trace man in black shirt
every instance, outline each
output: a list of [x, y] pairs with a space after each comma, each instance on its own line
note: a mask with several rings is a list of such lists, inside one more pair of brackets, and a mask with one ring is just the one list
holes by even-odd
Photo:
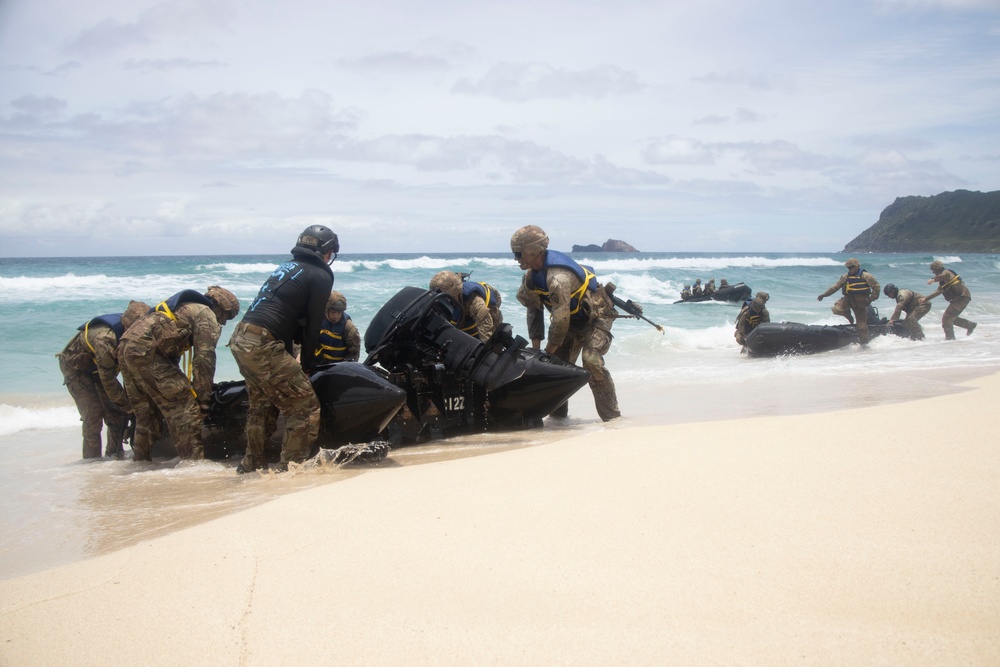
[[[290, 260], [279, 266], [265, 282], [232, 336], [229, 345], [246, 383], [249, 399], [246, 455], [237, 468], [239, 474], [266, 467], [264, 445], [275, 430], [278, 411], [285, 416], [285, 431], [282, 443], [280, 469], [286, 469], [289, 461], [300, 463], [307, 458], [319, 434], [320, 406], [307, 373], [318, 360], [315, 351], [319, 348], [320, 330], [334, 278], [330, 265], [339, 251], [339, 239], [333, 231], [321, 225], [312, 225], [299, 235]], [[300, 363], [293, 355], [293, 342], [301, 342]]]

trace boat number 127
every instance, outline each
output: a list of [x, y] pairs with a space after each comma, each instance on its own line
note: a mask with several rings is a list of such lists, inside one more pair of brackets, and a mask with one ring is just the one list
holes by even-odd
[[445, 403], [445, 409], [448, 411], [460, 411], [464, 409], [464, 396], [460, 395], [456, 396], [445, 397], [444, 401]]

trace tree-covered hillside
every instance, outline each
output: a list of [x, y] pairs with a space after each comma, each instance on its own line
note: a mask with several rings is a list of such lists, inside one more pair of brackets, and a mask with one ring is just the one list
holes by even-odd
[[897, 198], [894, 203], [883, 210], [878, 221], [845, 246], [844, 252], [963, 252], [1000, 253], [1000, 191], [983, 193], [964, 190], [958, 190], [929, 197], [911, 196]]

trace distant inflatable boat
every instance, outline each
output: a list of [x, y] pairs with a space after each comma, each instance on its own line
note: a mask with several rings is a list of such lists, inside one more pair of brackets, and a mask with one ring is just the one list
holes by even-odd
[[[774, 323], [770, 322], [757, 325], [746, 338], [745, 345], [749, 355], [755, 357], [767, 357], [785, 355], [810, 354], [834, 350], [859, 342], [857, 327], [851, 324], [839, 325], [811, 325], [793, 322]], [[884, 318], [868, 324], [870, 338], [890, 334], [906, 337], [907, 333], [901, 322], [895, 322], [891, 327]]]
[[738, 303], [742, 302], [751, 297], [751, 288], [744, 283], [740, 282], [735, 284], [720, 288], [708, 295], [703, 294], [701, 295], [679, 300], [674, 302], [675, 304], [680, 303], [699, 302], [712, 300], [717, 301]]

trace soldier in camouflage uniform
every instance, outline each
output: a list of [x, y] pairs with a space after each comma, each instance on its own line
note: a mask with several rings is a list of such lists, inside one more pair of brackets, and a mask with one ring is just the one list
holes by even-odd
[[[613, 304], [591, 270], [580, 265], [563, 253], [548, 249], [549, 238], [541, 228], [530, 224], [513, 233], [510, 244], [514, 256], [525, 273], [516, 298], [526, 307], [528, 332], [534, 348], [538, 350], [545, 335], [544, 308], [551, 314], [545, 352], [573, 364], [582, 353], [582, 365], [590, 374], [590, 384], [598, 414], [604, 422], [620, 416], [615, 386], [611, 374], [605, 367], [604, 355], [609, 351], [612, 339]], [[552, 414], [558, 417], [567, 415], [568, 404], [564, 404]]]
[[908, 289], [899, 289], [893, 283], [888, 283], [883, 287], [883, 292], [886, 296], [895, 300], [897, 304], [892, 314], [888, 319], [887, 324], [891, 327], [899, 318], [902, 313], [906, 313], [903, 324], [909, 338], [916, 340], [923, 340], [925, 336], [919, 321], [931, 308], [930, 304], [925, 302], [923, 296]]
[[870, 338], [868, 330], [868, 305], [878, 299], [880, 292], [880, 285], [873, 275], [860, 267], [860, 262], [855, 258], [850, 258], [844, 263], [849, 272], [842, 275], [838, 281], [822, 294], [817, 297], [818, 302], [840, 289], [844, 296], [837, 301], [831, 310], [834, 314], [842, 316], [856, 326], [861, 345], [866, 347]]
[[125, 391], [118, 379], [119, 370], [118, 355], [119, 339], [136, 320], [145, 315], [150, 307], [144, 303], [132, 300], [124, 313], [100, 316], [79, 327], [79, 331], [57, 356], [65, 384], [80, 414], [83, 438], [82, 453], [83, 459], [101, 457], [101, 437], [102, 423], [107, 425], [105, 457], [121, 458], [127, 416], [133, 412]]
[[753, 300], [742, 308], [738, 316], [735, 329], [734, 336], [737, 342], [742, 346], [741, 352], [746, 352], [745, 340], [747, 335], [760, 324], [770, 322], [769, 313], [765, 305], [769, 298], [769, 294], [765, 292], [758, 292]]
[[[155, 309], [132, 326], [123, 337], [120, 352], [123, 380], [136, 417], [136, 433], [133, 444], [133, 461], [152, 461], [152, 447], [162, 433], [161, 421], [165, 421], [179, 457], [187, 459], [203, 459], [202, 426], [211, 404], [212, 387], [216, 365], [216, 347], [223, 325], [239, 313], [240, 302], [229, 290], [212, 285], [204, 294], [191, 290], [184, 290], [157, 305]], [[180, 367], [180, 358], [188, 352], [189, 377]]]
[[971, 335], [978, 324], [959, 316], [971, 301], [971, 293], [959, 275], [944, 267], [943, 262], [935, 261], [929, 265], [934, 277], [928, 280], [927, 284], [939, 283], [939, 288], [934, 292], [920, 300], [924, 304], [942, 293], [949, 304], [942, 318], [942, 325], [947, 340], [955, 340], [954, 326], [957, 325], [966, 329], [966, 335]]
[[502, 314], [500, 310], [501, 296], [497, 290], [485, 282], [463, 281], [460, 275], [451, 271], [441, 271], [433, 276], [429, 285], [430, 290], [449, 294], [457, 305], [451, 322], [461, 330], [485, 342], [491, 338], [495, 330], [503, 323]]
[[348, 313], [346, 313], [347, 301], [346, 296], [337, 290], [330, 292], [325, 313], [325, 318], [321, 326], [319, 346], [315, 352], [319, 363], [327, 363], [343, 361], [359, 361], [361, 346], [360, 332]]
[[[334, 279], [330, 265], [339, 251], [339, 240], [333, 231], [323, 225], [313, 225], [304, 230], [291, 251], [292, 259], [279, 266], [265, 282], [231, 337], [229, 346], [246, 382], [249, 399], [246, 454], [236, 470], [239, 475], [266, 467], [264, 445], [275, 431], [279, 411], [286, 419], [278, 470], [286, 470], [289, 462], [301, 463], [309, 456], [319, 434], [320, 405], [307, 373], [317, 362], [321, 328]], [[293, 343], [296, 339], [301, 341], [300, 362], [293, 355]]]

